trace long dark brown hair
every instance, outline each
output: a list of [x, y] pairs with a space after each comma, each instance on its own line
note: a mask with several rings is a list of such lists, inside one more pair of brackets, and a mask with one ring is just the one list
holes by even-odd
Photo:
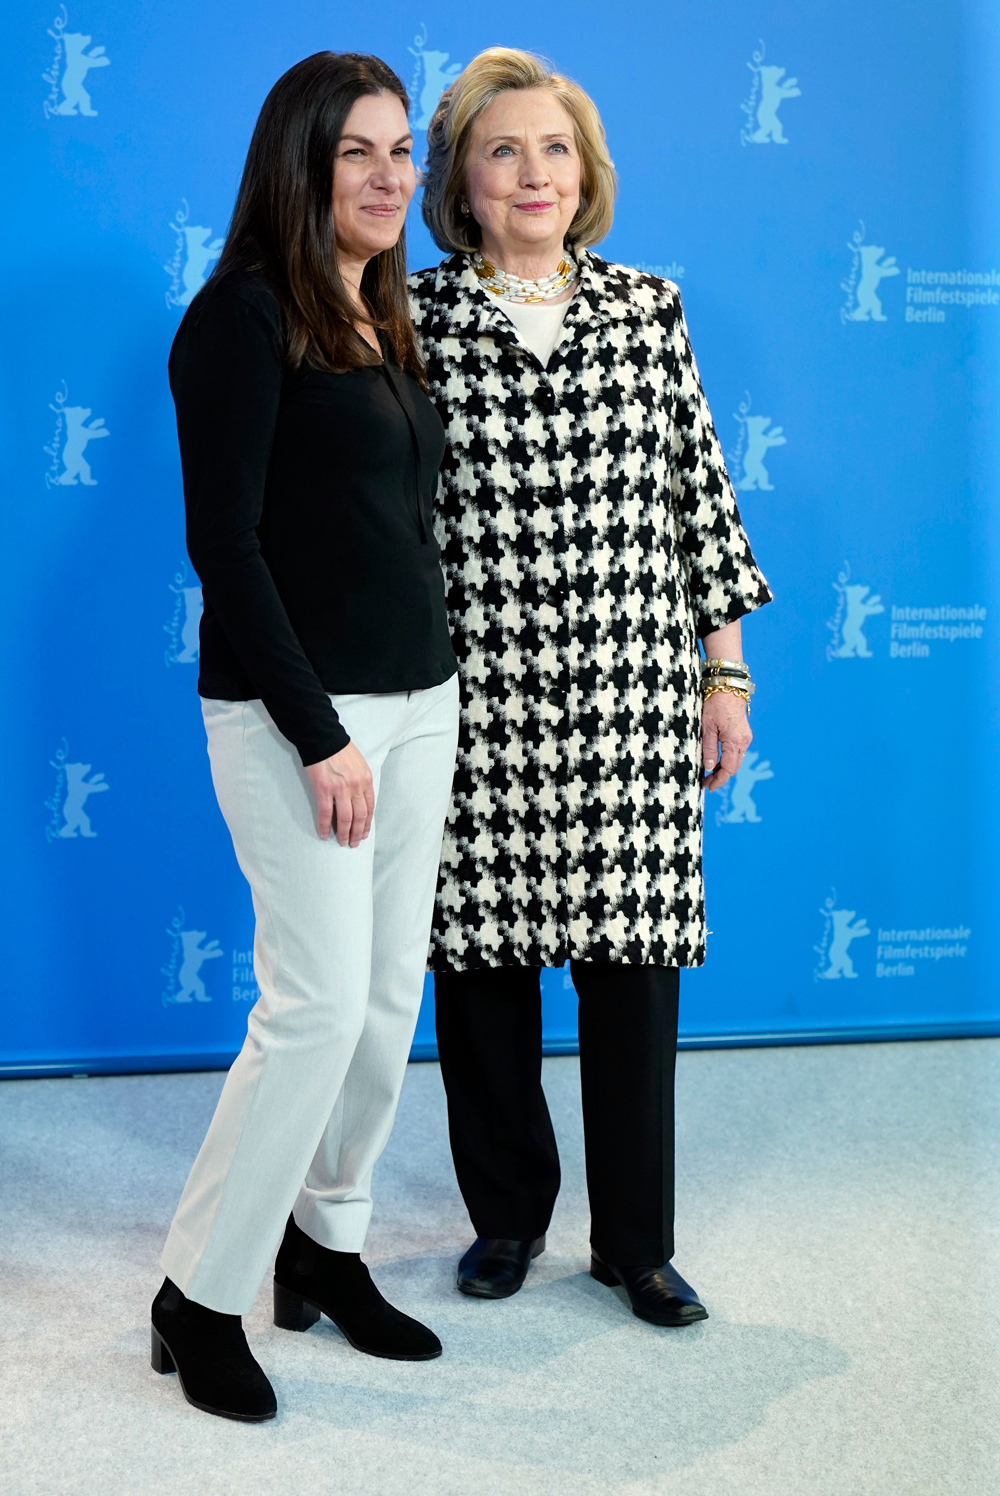
[[[335, 373], [377, 363], [379, 357], [354, 328], [358, 313], [351, 303], [338, 268], [332, 201], [335, 156], [348, 116], [359, 98], [384, 92], [397, 96], [407, 113], [411, 104], [402, 82], [386, 64], [372, 55], [325, 52], [316, 53], [290, 68], [272, 88], [263, 105], [251, 141], [226, 242], [211, 278], [212, 282], [234, 270], [265, 272], [280, 304], [287, 328], [287, 359], [294, 369], [305, 363]], [[423, 363], [416, 345], [407, 301], [405, 239], [402, 231], [396, 245], [367, 262], [360, 288], [374, 325], [385, 333], [398, 366], [422, 378]]]

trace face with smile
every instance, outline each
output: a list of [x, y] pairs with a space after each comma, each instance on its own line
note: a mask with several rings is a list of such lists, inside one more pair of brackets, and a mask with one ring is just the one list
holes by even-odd
[[367, 261], [395, 245], [403, 227], [407, 209], [415, 188], [415, 170], [411, 157], [412, 137], [402, 102], [392, 93], [362, 96], [351, 109], [336, 151], [333, 178], [333, 211], [339, 267], [345, 283], [356, 289]]
[[472, 216], [481, 228], [483, 256], [511, 273], [536, 278], [553, 273], [562, 257], [565, 237], [580, 204], [581, 164], [572, 118], [561, 102], [546, 88], [503, 91], [483, 112], [474, 124], [466, 165], [466, 192]]

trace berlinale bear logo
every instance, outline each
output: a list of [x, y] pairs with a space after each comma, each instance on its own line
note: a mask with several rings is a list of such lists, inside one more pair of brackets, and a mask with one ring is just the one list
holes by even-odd
[[462, 63], [453, 63], [447, 66], [449, 59], [449, 53], [426, 49], [427, 33], [426, 26], [422, 25], [420, 34], [414, 37], [414, 45], [408, 48], [416, 60], [410, 91], [413, 102], [412, 112], [415, 117], [412, 122], [413, 129], [424, 131], [428, 128], [442, 93], [453, 83], [462, 70]]
[[175, 663], [197, 663], [199, 650], [199, 631], [200, 621], [203, 611], [203, 598], [201, 586], [182, 588], [185, 614], [180, 636], [181, 649], [175, 659]]
[[166, 294], [167, 306], [187, 308], [205, 283], [211, 267], [219, 256], [225, 242], [223, 237], [211, 238], [211, 227], [189, 223], [189, 207], [186, 200], [182, 200], [182, 206], [175, 215], [170, 225], [176, 237], [174, 252], [164, 269], [171, 278], [170, 290]]
[[57, 415], [54, 435], [50, 444], [43, 449], [52, 458], [44, 479], [47, 486], [97, 486], [84, 453], [90, 441], [111, 435], [101, 416], [91, 421], [92, 409], [68, 404], [68, 388], [63, 380], [61, 391], [57, 392], [50, 407]]
[[170, 641], [164, 655], [166, 665], [198, 663], [200, 639], [200, 623], [203, 611], [203, 596], [201, 587], [187, 585], [187, 566], [183, 563], [169, 585], [176, 598], [170, 622], [164, 625], [164, 631], [168, 633]]
[[753, 77], [750, 95], [740, 107], [748, 119], [740, 133], [741, 144], [788, 144], [777, 110], [786, 99], [802, 96], [797, 78], [784, 78], [786, 68], [764, 64], [765, 46], [761, 40], [748, 65]]
[[773, 426], [771, 417], [750, 414], [751, 398], [747, 392], [733, 415], [739, 426], [739, 434], [735, 448], [726, 458], [737, 489], [741, 491], [773, 491], [774, 486], [764, 462], [765, 455], [773, 448], [787, 445], [782, 426]]
[[841, 322], [885, 322], [887, 318], [877, 292], [882, 280], [899, 275], [900, 269], [894, 256], [885, 257], [885, 247], [865, 243], [865, 225], [861, 222], [847, 247], [852, 256], [852, 267], [847, 279], [839, 284], [846, 294], [846, 299], [840, 310]]
[[203, 946], [207, 931], [183, 928], [186, 922], [183, 907], [179, 909], [166, 932], [171, 940], [171, 957], [160, 973], [168, 979], [168, 984], [160, 996], [164, 1004], [186, 1004], [194, 1001], [205, 1003], [212, 1001], [199, 972], [205, 961], [218, 958], [224, 955], [218, 941], [213, 939]]
[[821, 959], [814, 973], [815, 978], [828, 980], [844, 978], [856, 979], [858, 975], [854, 968], [848, 949], [855, 939], [870, 935], [870, 930], [864, 917], [857, 919], [855, 910], [836, 908], [836, 890], [826, 899], [820, 912], [824, 920], [824, 932], [821, 944], [814, 948]]
[[64, 4], [47, 32], [56, 42], [53, 60], [43, 79], [50, 87], [49, 94], [43, 104], [45, 115], [96, 117], [97, 111], [92, 106], [91, 98], [83, 82], [91, 70], [109, 66], [111, 60], [106, 55], [104, 45], [91, 48], [92, 36], [65, 30], [69, 21], [66, 8]]
[[885, 613], [885, 607], [878, 594], [869, 597], [870, 589], [869, 585], [850, 583], [850, 567], [846, 562], [833, 586], [838, 596], [838, 603], [834, 616], [828, 620], [826, 626], [833, 636], [827, 645], [826, 652], [827, 659], [874, 658], [863, 631], [863, 626], [869, 618]]
[[96, 836], [84, 807], [87, 799], [91, 794], [108, 790], [110, 786], [104, 779], [103, 773], [96, 773], [91, 780], [87, 778], [92, 768], [92, 764], [76, 763], [67, 763], [65, 767], [66, 779], [66, 795], [63, 807], [64, 824], [59, 833], [61, 838], [73, 838], [78, 834], [86, 838], [91, 838]]
[[45, 805], [50, 814], [46, 830], [46, 840], [83, 838], [92, 840], [97, 836], [85, 807], [88, 798], [93, 794], [107, 791], [110, 787], [101, 771], [91, 775], [92, 764], [68, 761], [68, 742], [64, 738], [51, 763], [57, 774], [54, 790]]
[[752, 795], [755, 784], [772, 779], [774, 775], [768, 760], [758, 762], [759, 754], [753, 750], [746, 753], [738, 771], [719, 791], [722, 803], [716, 817], [716, 824], [759, 824], [762, 820]]
[[216, 939], [204, 947], [200, 944], [206, 937], [207, 931], [185, 930], [180, 933], [183, 954], [178, 977], [178, 989], [174, 998], [174, 1002], [188, 1002], [194, 1000], [205, 1002], [210, 1000], [199, 973], [202, 965], [206, 960], [220, 957], [224, 954]]

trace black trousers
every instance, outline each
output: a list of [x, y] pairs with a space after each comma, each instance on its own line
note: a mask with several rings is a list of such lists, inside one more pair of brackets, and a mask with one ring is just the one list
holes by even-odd
[[[677, 968], [573, 962], [570, 969], [579, 999], [580, 1065], [592, 1247], [604, 1260], [621, 1265], [660, 1266], [673, 1256], [674, 1162], [674, 1094], [679, 974]], [[441, 1069], [447, 1095], [451, 1146], [459, 1184], [477, 1236], [533, 1240], [547, 1230], [560, 1183], [558, 1151], [541, 1082], [540, 968], [506, 967], [436, 974], [436, 1024]]]

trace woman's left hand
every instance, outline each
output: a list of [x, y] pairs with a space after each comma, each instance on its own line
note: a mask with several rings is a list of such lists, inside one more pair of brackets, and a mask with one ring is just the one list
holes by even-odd
[[716, 790], [736, 773], [752, 740], [745, 702], [731, 692], [717, 691], [704, 702], [702, 727], [705, 786], [710, 792]]

